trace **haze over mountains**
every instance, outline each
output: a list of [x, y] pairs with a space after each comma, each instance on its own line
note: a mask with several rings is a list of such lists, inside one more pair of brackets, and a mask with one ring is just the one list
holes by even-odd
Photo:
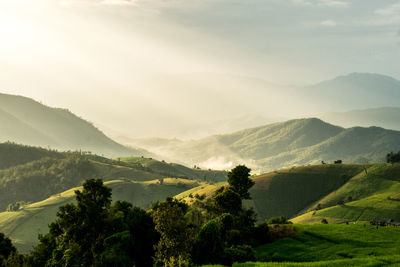
[[[51, 108], [26, 97], [0, 94], [0, 121], [3, 126], [0, 131], [0, 140], [67, 150], [85, 150], [114, 157], [120, 156], [149, 155], [148, 150], [161, 159], [215, 169], [229, 169], [233, 164], [245, 163], [260, 172], [296, 165], [312, 164], [322, 161], [332, 161], [338, 158], [353, 163], [382, 162], [386, 152], [400, 149], [400, 132], [374, 127], [364, 128], [352, 126], [382, 126], [392, 129], [399, 129], [399, 107], [395, 107], [400, 96], [400, 82], [390, 77], [374, 74], [359, 74], [355, 73], [305, 88], [282, 89], [282, 93], [270, 94], [272, 85], [261, 80], [227, 75], [221, 76], [215, 75], [207, 81], [202, 82], [203, 75], [188, 75], [180, 81], [173, 78], [178, 86], [172, 91], [158, 91], [160, 98], [168, 99], [168, 94], [179, 95], [181, 86], [187, 87], [189, 91], [182, 95], [182, 105], [173, 108], [184, 108], [180, 113], [188, 116], [185, 111], [190, 105], [189, 96], [197, 96], [197, 100], [207, 106], [208, 101], [216, 109], [206, 110], [204, 116], [208, 118], [214, 117], [210, 113], [227, 113], [235, 107], [250, 106], [247, 102], [256, 107], [253, 111], [266, 109], [265, 113], [254, 113], [250, 115], [239, 116], [241, 111], [234, 113], [230, 119], [205, 122], [204, 117], [189, 123], [198, 126], [184, 129], [177, 114], [173, 112], [164, 120], [156, 120], [146, 113], [140, 115], [156, 128], [160, 126], [158, 138], [137, 139], [135, 130], [131, 135], [119, 137], [119, 141], [132, 146], [145, 149], [134, 149], [123, 146], [109, 138], [91, 124], [65, 109]], [[287, 106], [281, 104], [284, 97], [288, 97], [288, 105], [292, 102], [298, 102], [299, 113], [306, 112], [307, 100], [316, 103], [313, 107], [326, 122], [316, 119], [296, 119], [283, 122], [279, 112]], [[175, 131], [189, 136], [192, 128], [194, 136], [206, 136], [191, 140], [169, 139], [163, 138], [163, 123]], [[216, 89], [221, 77], [225, 83], [232, 85], [234, 98], [224, 99]], [[367, 109], [342, 113], [321, 113], [334, 107], [340, 107], [344, 109], [363, 107]], [[125, 122], [139, 131], [146, 130], [135, 124], [133, 119]], [[245, 84], [253, 85], [249, 99], [245, 98], [246, 93]], [[371, 108], [374, 106], [393, 105], [394, 107]], [[207, 136], [210, 131], [215, 134]], [[173, 121], [173, 113], [177, 121]], [[289, 97], [291, 91], [294, 97]], [[221, 106], [216, 105], [220, 100]], [[170, 82], [164, 84], [175, 84]]]
[[345, 127], [360, 126], [379, 126], [384, 128], [396, 130], [400, 130], [400, 107], [382, 107], [380, 108], [365, 109], [359, 110], [354, 110], [346, 112], [335, 112], [327, 113], [317, 116], [320, 118], [328, 122]]
[[292, 120], [244, 130], [229, 134], [212, 136], [198, 140], [186, 141], [159, 139], [157, 143], [150, 140], [137, 140], [136, 144], [167, 158], [173, 161], [183, 162], [187, 164], [194, 164], [206, 168], [228, 168], [236, 164], [245, 163], [258, 172], [263, 172], [298, 165], [316, 164], [322, 161], [331, 162], [337, 159], [341, 159], [349, 163], [383, 162], [387, 152], [400, 150], [400, 132], [376, 127], [363, 128], [363, 127], [344, 128], [332, 125], [315, 118]]
[[399, 113], [394, 110], [387, 110], [376, 119], [367, 119], [371, 112], [365, 111], [362, 121], [356, 119], [349, 121], [331, 119], [330, 112], [342, 112], [390, 107], [400, 108], [400, 81], [385, 75], [366, 73], [353, 73], [308, 86], [278, 85], [258, 78], [235, 75], [208, 73], [197, 73], [193, 74], [168, 75], [144, 81], [137, 86], [146, 88], [148, 92], [139, 94], [126, 99], [117, 110], [132, 105], [135, 111], [118, 114], [118, 118], [132, 123], [121, 126], [121, 121], [115, 119], [104, 122], [97, 120], [108, 127], [98, 126], [118, 141], [127, 142], [126, 138], [143, 138], [154, 137], [188, 139], [197, 139], [216, 134], [229, 133], [244, 129], [297, 118], [312, 117], [318, 117], [330, 123], [344, 127], [361, 126], [376, 126], [393, 129], [393, 116]]
[[90, 123], [78, 117], [66, 109], [52, 108], [41, 104], [31, 99], [21, 96], [17, 96], [4, 94], [0, 94], [0, 141], [4, 142], [8, 141], [30, 145], [48, 147], [55, 149], [68, 150], [79, 150], [88, 151], [109, 156], [140, 155], [147, 154], [144, 151], [126, 147], [117, 143], [106, 136]]

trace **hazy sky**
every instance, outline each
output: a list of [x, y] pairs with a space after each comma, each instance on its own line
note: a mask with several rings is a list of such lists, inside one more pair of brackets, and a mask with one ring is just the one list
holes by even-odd
[[[180, 0], [0, 0], [0, 91], [32, 97], [49, 105], [68, 108], [77, 114], [106, 127], [136, 136], [153, 135], [163, 135], [162, 131], [182, 125], [189, 127], [194, 119], [204, 124], [207, 120], [260, 112], [250, 104], [243, 104], [244, 87], [262, 89], [262, 81], [257, 80], [222, 83], [214, 80], [214, 74], [228, 74], [253, 77], [270, 82], [266, 85], [273, 95], [274, 84], [289, 85], [300, 85], [309, 84], [351, 72], [374, 72], [389, 75], [400, 80], [400, 0]], [[202, 82], [204, 87], [193, 86], [193, 80]], [[197, 73], [208, 73], [199, 78]]]

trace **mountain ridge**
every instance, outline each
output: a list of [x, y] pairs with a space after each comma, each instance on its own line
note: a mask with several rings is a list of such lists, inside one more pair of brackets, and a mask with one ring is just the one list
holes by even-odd
[[[400, 150], [400, 132], [379, 127], [360, 127], [344, 128], [332, 125], [316, 118], [305, 118], [292, 120], [280, 123], [275, 123], [239, 131], [229, 134], [210, 136], [199, 140], [181, 141], [172, 140], [170, 144], [165, 140], [154, 147], [147, 140], [143, 147], [174, 161], [183, 162], [189, 165], [197, 165], [207, 168], [207, 164], [217, 164], [228, 167], [236, 164], [245, 163], [259, 173], [298, 165], [314, 164], [323, 161], [333, 161], [337, 159], [342, 159], [349, 163], [383, 162], [387, 152]], [[139, 141], [138, 147], [143, 145]]]
[[3, 126], [0, 132], [0, 141], [10, 141], [30, 145], [36, 145], [64, 150], [83, 150], [105, 155], [112, 156], [150, 155], [150, 153], [140, 149], [128, 148], [112, 140], [86, 120], [82, 119], [66, 109], [54, 108], [44, 105], [32, 99], [23, 96], [19, 96], [0, 93], [0, 122]]

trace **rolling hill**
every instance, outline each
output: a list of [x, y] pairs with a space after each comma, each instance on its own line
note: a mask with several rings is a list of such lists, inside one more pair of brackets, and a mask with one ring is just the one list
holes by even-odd
[[[68, 203], [75, 201], [75, 196], [74, 191], [81, 188], [76, 187], [52, 196], [42, 201], [26, 205], [15, 211], [0, 212], [0, 231], [8, 235], [20, 252], [28, 252], [32, 247], [38, 243], [38, 234], [44, 234], [48, 232], [48, 224], [56, 219], [56, 214], [59, 207]], [[140, 182], [125, 180], [114, 180], [104, 183], [112, 189], [112, 193], [113, 201], [119, 200], [131, 202], [135, 206], [148, 209], [153, 202], [164, 200], [167, 196], [172, 196], [199, 185], [196, 181], [185, 179], [166, 178], [161, 185], [158, 180], [144, 182]]]
[[139, 158], [128, 158], [124, 161], [108, 159], [100, 156], [75, 152], [62, 153], [34, 147], [24, 146], [8, 143], [0, 144], [0, 210], [5, 210], [10, 204], [13, 205], [19, 202], [33, 202], [40, 201], [50, 196], [80, 185], [84, 180], [92, 178], [100, 178], [106, 181], [118, 179], [127, 179], [133, 181], [147, 181], [156, 179], [171, 178], [183, 178], [188, 180], [209, 181], [214, 182], [226, 179], [226, 172], [222, 171], [205, 170], [191, 169], [181, 165], [157, 161], [153, 159]]
[[[258, 216], [258, 223], [272, 217], [285, 215], [290, 218], [299, 215], [291, 220], [297, 223], [320, 223], [322, 218], [326, 218], [331, 223], [339, 223], [351, 220], [367, 221], [376, 217], [392, 218], [399, 221], [400, 201], [400, 164], [376, 164], [358, 165], [336, 164], [319, 165], [298, 167], [276, 171], [252, 177], [255, 183], [250, 192], [253, 199], [245, 201], [245, 205], [254, 209]], [[138, 181], [126, 179], [112, 179], [106, 182], [113, 190], [113, 200], [125, 200], [144, 208], [148, 208], [151, 203], [157, 200], [161, 200], [168, 196], [172, 196], [190, 203], [195, 199], [196, 194], [209, 197], [221, 186], [226, 185], [226, 181], [212, 184], [181, 178], [164, 178], [161, 183], [160, 179]], [[22, 205], [13, 210], [0, 213], [0, 230], [11, 236], [22, 251], [26, 251], [37, 242], [36, 235], [45, 231], [49, 222], [55, 218], [55, 214], [58, 207], [73, 200], [73, 189], [51, 195], [48, 199], [34, 203]], [[137, 164], [136, 160], [128, 164]], [[337, 205], [342, 200], [345, 204]], [[144, 160], [150, 163], [153, 160]], [[307, 233], [304, 238], [308, 237]]]
[[78, 117], [66, 109], [52, 108], [44, 105], [29, 98], [14, 95], [0, 94], [0, 123], [2, 126], [0, 130], [0, 142], [9, 141], [29, 145], [47, 147], [63, 150], [76, 150], [91, 151], [98, 154], [103, 154], [107, 156], [114, 156], [151, 155], [144, 150], [129, 148], [115, 142], [106, 136], [99, 130], [90, 123]]
[[[389, 218], [400, 222], [400, 164], [376, 164], [371, 166], [352, 178], [342, 186], [314, 203], [305, 210], [308, 212], [293, 219], [293, 222], [300, 223], [311, 223], [320, 222], [322, 218], [326, 218], [328, 222], [341, 223], [348, 221], [370, 221], [376, 218]], [[317, 210], [318, 203], [322, 209]]]
[[[258, 221], [262, 222], [272, 217], [285, 216], [289, 218], [294, 216], [320, 199], [333, 192], [342, 186], [354, 176], [363, 171], [365, 167], [370, 165], [325, 164], [321, 165], [294, 167], [290, 169], [285, 169], [252, 177], [255, 183], [250, 192], [252, 199], [245, 201], [245, 205], [254, 209], [257, 214]], [[195, 200], [188, 195], [205, 195], [209, 198], [219, 187], [227, 183], [216, 184], [202, 185], [181, 193], [175, 197], [190, 203]]]
[[388, 152], [400, 150], [400, 132], [377, 127], [361, 128], [363, 127], [344, 128], [332, 125], [314, 117], [305, 119], [299, 119], [257, 127], [223, 135], [216, 135], [197, 140], [184, 141], [172, 140], [160, 140], [152, 146], [149, 140], [139, 144], [174, 162], [183, 162], [189, 165], [197, 165], [203, 167], [223, 168], [227, 169], [236, 164], [244, 163], [252, 168], [255, 172], [260, 173], [300, 165], [314, 164], [322, 161], [331, 162], [337, 159], [341, 159], [348, 163], [383, 162]]

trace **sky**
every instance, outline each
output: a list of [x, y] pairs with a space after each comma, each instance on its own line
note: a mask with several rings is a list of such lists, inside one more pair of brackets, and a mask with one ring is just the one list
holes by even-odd
[[[177, 128], [186, 129], [214, 121], [260, 113], [259, 105], [242, 100], [251, 92], [256, 96], [260, 90], [265, 90], [276, 99], [288, 99], [281, 88], [301, 86], [353, 72], [365, 72], [380, 73], [400, 79], [400, 0], [154, 0], [0, 0], [0, 92], [28, 96], [50, 106], [66, 108], [92, 122], [108, 133], [119, 133], [133, 137], [178, 135]], [[297, 112], [295, 103], [288, 103], [290, 108], [272, 115], [276, 117], [285, 117]], [[274, 107], [279, 101], [272, 101], [268, 104]]]

